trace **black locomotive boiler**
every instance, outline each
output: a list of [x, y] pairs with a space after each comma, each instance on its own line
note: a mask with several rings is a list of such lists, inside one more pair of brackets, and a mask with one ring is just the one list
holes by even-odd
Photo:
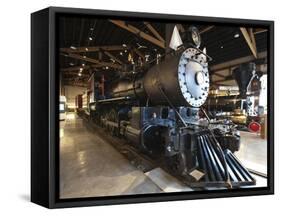
[[89, 104], [90, 116], [93, 122], [105, 128], [113, 134], [127, 140], [141, 151], [153, 158], [161, 158], [165, 163], [165, 168], [188, 184], [195, 187], [215, 186], [238, 187], [242, 185], [248, 185], [255, 184], [255, 180], [244, 166], [238, 161], [233, 152], [239, 150], [240, 137], [233, 124], [228, 121], [212, 121], [201, 107], [208, 97], [209, 85], [208, 61], [209, 57], [205, 52], [199, 49], [197, 30], [193, 28], [190, 34], [195, 41], [186, 43], [159, 63], [155, 65], [145, 72], [129, 74], [105, 85], [106, 98], [96, 99]]

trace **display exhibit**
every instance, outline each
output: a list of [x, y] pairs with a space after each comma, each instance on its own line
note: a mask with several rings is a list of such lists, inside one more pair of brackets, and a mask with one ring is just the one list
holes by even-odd
[[144, 202], [237, 196], [269, 194], [273, 194], [273, 21], [267, 21], [202, 17], [64, 8], [56, 8], [52, 7], [32, 14], [32, 168], [32, 201], [50, 208], [77, 206]]

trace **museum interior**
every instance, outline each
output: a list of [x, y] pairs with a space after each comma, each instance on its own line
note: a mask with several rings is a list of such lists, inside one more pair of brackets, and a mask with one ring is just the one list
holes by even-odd
[[75, 198], [126, 195], [205, 190], [229, 190], [236, 188], [263, 187], [267, 186], [267, 129], [267, 78], [268, 30], [257, 26], [244, 26], [186, 22], [178, 23], [170, 23], [166, 21], [146, 20], [124, 20], [83, 17], [65, 17], [61, 16], [58, 23], [59, 65], [59, 94], [60, 167], [60, 198]]

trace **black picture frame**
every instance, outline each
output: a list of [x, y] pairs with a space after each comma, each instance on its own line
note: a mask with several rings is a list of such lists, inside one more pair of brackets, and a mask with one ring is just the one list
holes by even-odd
[[[144, 13], [102, 10], [84, 9], [54, 7], [50, 7], [36, 12], [31, 15], [31, 201], [48, 208], [56, 208], [84, 206], [151, 202], [215, 198], [274, 194], [274, 21], [239, 19], [221, 18], [193, 16]], [[128, 19], [149, 19], [176, 22], [193, 22], [209, 24], [214, 24], [254, 26], [261, 26], [268, 29], [268, 81], [269, 85], [268, 92], [268, 172], [268, 187], [242, 189], [244, 190], [234, 189], [228, 192], [217, 190], [210, 191], [182, 192], [155, 194], [129, 195], [86, 198], [64, 199], [59, 199], [58, 193], [59, 181], [59, 168], [58, 163], [59, 153], [58, 149], [59, 135], [59, 109], [57, 108], [59, 103], [59, 87], [58, 56], [57, 21], [58, 16], [63, 14], [78, 16], [91, 16], [106, 17]]]

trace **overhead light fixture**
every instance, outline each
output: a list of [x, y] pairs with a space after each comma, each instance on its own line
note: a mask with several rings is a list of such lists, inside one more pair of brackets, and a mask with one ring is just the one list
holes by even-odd
[[92, 27], [89, 29], [92, 31], [95, 29]]
[[219, 47], [222, 49], [225, 47], [223, 46]]
[[127, 53], [127, 50], [124, 50], [125, 53]]
[[69, 64], [70, 66], [74, 66], [74, 63], [70, 62]]
[[91, 37], [89, 37], [89, 40], [92, 41], [94, 39]]
[[88, 51], [88, 48], [86, 46], [85, 50]]
[[239, 33], [236, 33], [234, 36], [234, 38], [239, 38], [240, 37]]
[[123, 52], [120, 52], [121, 57], [123, 54]]
[[82, 74], [80, 73], [78, 73], [78, 76], [82, 76]]
[[81, 73], [83, 70], [83, 68], [82, 68], [79, 69]]
[[109, 69], [109, 67], [107, 66], [104, 68]]
[[78, 49], [74, 46], [70, 46], [71, 49], [75, 50]]
[[85, 65], [83, 62], [82, 64], [83, 68]]
[[126, 44], [122, 44], [123, 47], [127, 47], [127, 45]]
[[85, 54], [83, 57], [84, 58], [86, 58]]

